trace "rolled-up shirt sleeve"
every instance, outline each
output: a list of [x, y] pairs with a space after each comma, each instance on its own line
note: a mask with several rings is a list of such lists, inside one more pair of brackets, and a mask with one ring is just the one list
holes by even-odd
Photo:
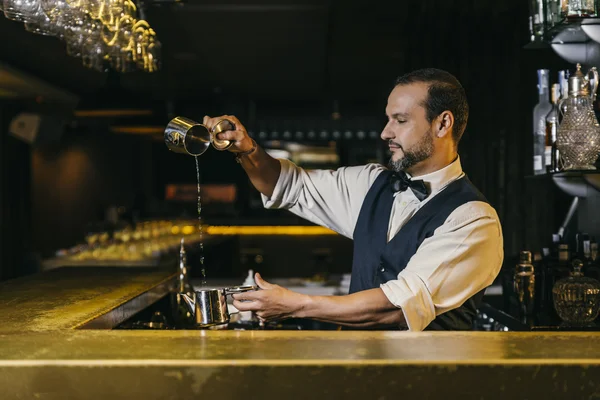
[[420, 331], [426, 328], [438, 315], [459, 307], [468, 299], [492, 283], [500, 271], [503, 259], [503, 240], [500, 224], [495, 210], [485, 202], [470, 202], [459, 207], [451, 214], [442, 226], [437, 229], [431, 237], [425, 240], [396, 279], [382, 284], [381, 288], [391, 303], [402, 309], [409, 330]]
[[334, 170], [304, 170], [288, 160], [279, 160], [281, 164], [281, 172], [273, 193], [270, 198], [262, 195], [263, 205], [267, 208], [276, 208], [287, 209], [297, 215], [319, 225], [329, 228], [347, 237], [351, 238], [364, 199], [370, 187], [383, 168], [377, 164], [370, 164], [358, 167], [345, 167]]

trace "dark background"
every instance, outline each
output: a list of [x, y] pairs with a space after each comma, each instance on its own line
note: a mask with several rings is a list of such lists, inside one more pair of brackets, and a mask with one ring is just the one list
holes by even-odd
[[[520, 0], [489, 1], [471, 0], [371, 1], [277, 0], [191, 1], [181, 5], [148, 5], [144, 10], [163, 45], [163, 69], [158, 73], [102, 73], [85, 69], [79, 60], [67, 56], [62, 41], [27, 33], [21, 24], [0, 17], [0, 61], [80, 97], [76, 110], [135, 109], [151, 110], [151, 115], [142, 117], [71, 118], [59, 141], [30, 146], [6, 134], [9, 121], [18, 111], [50, 107], [51, 100], [0, 98], [0, 281], [35, 271], [37, 259], [82, 240], [90, 222], [103, 218], [103, 210], [112, 204], [130, 208], [141, 198], [162, 201], [166, 183], [195, 182], [194, 158], [168, 153], [160, 136], [114, 134], [111, 126], [150, 126], [160, 130], [175, 114], [199, 119], [204, 115], [235, 114], [253, 131], [269, 123], [289, 124], [288, 128], [330, 128], [333, 111], [342, 114], [338, 124], [381, 132], [386, 99], [396, 77], [417, 68], [436, 67], [452, 72], [464, 84], [471, 107], [470, 119], [459, 149], [464, 170], [497, 210], [503, 226], [507, 261], [521, 249], [538, 250], [558, 228], [570, 200], [546, 179], [526, 179], [532, 173], [532, 108], [537, 101], [536, 68], [550, 68], [553, 84], [559, 69], [574, 67], [563, 62], [549, 49], [523, 50], [529, 40], [527, 3]], [[256, 197], [241, 169], [230, 154], [210, 150], [201, 157], [202, 182], [234, 182], [247, 197]], [[381, 146], [378, 139], [339, 143], [342, 166], [356, 162], [352, 149]], [[238, 218], [259, 218], [263, 222], [280, 219], [297, 223], [288, 214], [246, 209], [248, 201], [240, 208]], [[158, 209], [167, 214], [179, 211], [162, 204]]]

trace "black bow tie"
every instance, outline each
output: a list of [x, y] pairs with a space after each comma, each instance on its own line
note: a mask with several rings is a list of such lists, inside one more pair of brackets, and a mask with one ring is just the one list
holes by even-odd
[[407, 177], [406, 173], [402, 171], [394, 172], [390, 177], [391, 188], [394, 193], [399, 192], [404, 192], [409, 186], [412, 191], [419, 201], [423, 201], [428, 195], [428, 191], [425, 185], [423, 180], [413, 180]]

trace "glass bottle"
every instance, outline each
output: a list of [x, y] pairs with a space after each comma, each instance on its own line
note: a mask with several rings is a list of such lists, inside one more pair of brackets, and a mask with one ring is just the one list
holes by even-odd
[[589, 245], [589, 259], [586, 255], [586, 258], [584, 268], [584, 274], [589, 277], [600, 281], [600, 261], [598, 258], [598, 245], [595, 241], [591, 241]]
[[591, 265], [591, 240], [589, 236], [590, 235], [585, 234], [582, 238], [582, 259], [584, 264], [583, 269], [584, 274], [587, 275], [586, 272], [586, 268]]
[[560, 3], [560, 15], [562, 19], [563, 19], [567, 18], [569, 9], [569, 1], [571, 0], [561, 0]]
[[543, 41], [544, 35], [546, 28], [546, 22], [545, 20], [546, 14], [544, 11], [544, 0], [529, 0], [529, 8], [530, 14], [529, 21], [531, 37], [531, 41]]
[[545, 149], [545, 167], [548, 172], [552, 172], [555, 171], [555, 160], [553, 163], [553, 157], [556, 157], [556, 154], [553, 154], [553, 149], [557, 146], [553, 146], [556, 141], [559, 123], [558, 118], [559, 113], [558, 108], [558, 102], [560, 99], [560, 89], [559, 84], [552, 84], [551, 98], [552, 108], [546, 117]]
[[558, 260], [558, 265], [562, 268], [568, 268], [568, 265], [571, 257], [571, 253], [569, 247], [569, 245], [565, 243], [559, 243], [558, 246], [558, 254], [557, 252]]
[[562, 121], [562, 118], [564, 114], [566, 103], [561, 100], [566, 100], [568, 97], [568, 82], [570, 74], [569, 70], [560, 70], [558, 77], [558, 82], [560, 86], [560, 100], [558, 105], [560, 110], [559, 117], [559, 126]]
[[582, 272], [583, 264], [581, 260], [576, 259], [572, 261], [573, 271], [569, 277], [559, 280], [553, 288], [553, 298], [556, 311], [561, 319], [566, 323], [572, 325], [580, 325], [590, 323], [598, 316], [600, 309], [600, 282], [591, 278], [585, 277]]
[[558, 128], [557, 139], [557, 146], [562, 158], [565, 170], [592, 170], [596, 169], [594, 165], [600, 151], [600, 128], [593, 109], [593, 102], [595, 98], [598, 81], [598, 72], [594, 66], [589, 70], [593, 75], [593, 80], [581, 72], [581, 65], [577, 63], [577, 71], [569, 79], [569, 97], [561, 101], [559, 108], [563, 114], [563, 118]]
[[562, 20], [561, 15], [561, 0], [546, 0], [546, 18], [547, 28], [551, 28], [558, 24]]
[[552, 109], [552, 105], [549, 100], [549, 70], [545, 69], [541, 69], [537, 71], [538, 75], [538, 87], [539, 101], [534, 108], [533, 115], [534, 121], [533, 158], [533, 173], [537, 175], [545, 173], [546, 171], [544, 160], [545, 156], [546, 128], [546, 117]]
[[514, 291], [516, 295], [519, 308], [519, 317], [524, 324], [529, 320], [533, 313], [535, 296], [535, 280], [534, 267], [532, 263], [532, 256], [530, 251], [521, 251], [519, 257], [519, 262], [516, 267], [513, 279], [514, 285]]

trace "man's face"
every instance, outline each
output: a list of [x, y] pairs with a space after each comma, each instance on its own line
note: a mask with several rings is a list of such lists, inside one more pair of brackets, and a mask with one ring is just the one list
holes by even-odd
[[415, 165], [427, 159], [433, 155], [434, 151], [433, 134], [431, 126], [426, 117], [426, 111], [423, 105], [428, 95], [428, 85], [424, 83], [412, 83], [412, 84], [396, 86], [389, 96], [386, 111], [388, 121], [380, 137], [387, 142], [391, 153], [390, 168], [395, 171], [408, 170]]

